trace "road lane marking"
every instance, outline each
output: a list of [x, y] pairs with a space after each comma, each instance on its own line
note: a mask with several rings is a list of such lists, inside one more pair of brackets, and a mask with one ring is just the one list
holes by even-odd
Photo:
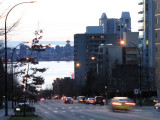
[[65, 112], [67, 111], [63, 111], [61, 112]]
[[52, 108], [47, 108], [50, 110]]
[[70, 110], [72, 107], [69, 107]]
[[89, 120], [96, 120], [94, 119], [90, 118]]
[[74, 108], [78, 108], [80, 107], [76, 107]]
[[54, 111], [52, 112], [57, 113], [59, 111]]
[[49, 112], [45, 112], [43, 113], [47, 113]]
[[79, 117], [84, 118], [86, 116], [81, 116]]
[[132, 111], [141, 111], [143, 110], [135, 109]]
[[59, 108], [54, 108], [57, 109]]

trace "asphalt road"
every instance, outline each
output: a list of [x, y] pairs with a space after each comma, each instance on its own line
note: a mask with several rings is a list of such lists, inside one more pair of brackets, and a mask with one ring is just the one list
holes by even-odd
[[160, 110], [159, 112], [155, 111], [152, 107], [137, 107], [131, 111], [130, 112], [122, 111], [118, 111], [114, 112], [110, 111], [109, 106], [107, 105], [102, 106], [100, 105], [94, 105], [90, 104], [88, 105], [81, 103], [77, 103], [77, 101], [76, 101], [72, 104], [64, 104], [64, 102], [60, 100], [46, 100], [37, 103], [34, 105], [36, 108], [36, 112], [39, 116], [43, 117], [43, 120], [84, 120], [160, 120]]

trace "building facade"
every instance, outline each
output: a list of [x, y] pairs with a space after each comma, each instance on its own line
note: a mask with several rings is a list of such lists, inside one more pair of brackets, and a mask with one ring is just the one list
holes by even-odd
[[75, 34], [74, 37], [74, 59], [75, 63], [74, 67], [75, 73], [75, 79], [79, 85], [85, 85], [85, 81], [87, 72], [92, 71], [96, 73], [97, 67], [97, 58], [99, 47], [99, 45], [104, 44], [110, 43], [114, 44], [118, 44], [118, 38], [117, 34]]
[[157, 91], [157, 93], [159, 101], [160, 101], [160, 0], [156, 0], [155, 7], [156, 7], [155, 10], [155, 50], [156, 48], [155, 53], [155, 60], [156, 64], [155, 71], [155, 76]]
[[[139, 36], [142, 48], [142, 57], [143, 75], [143, 80], [146, 82], [154, 82], [155, 78], [154, 76], [155, 62], [155, 29], [155, 1], [153, 0], [140, 0], [138, 4], [140, 7], [140, 11], [137, 13], [141, 16], [139, 20], [138, 21], [140, 25], [139, 29], [138, 29], [140, 36]], [[154, 85], [150, 88], [153, 89]]]
[[131, 20], [130, 13], [128, 12], [122, 12], [121, 18], [117, 19], [109, 18], [108, 19], [105, 13], [104, 12], [99, 20], [99, 26], [102, 26], [103, 28], [103, 33], [110, 34], [119, 34], [121, 39], [123, 38], [123, 32], [131, 31]]

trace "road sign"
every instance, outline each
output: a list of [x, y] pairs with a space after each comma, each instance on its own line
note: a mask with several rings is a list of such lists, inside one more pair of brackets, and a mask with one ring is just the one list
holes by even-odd
[[139, 90], [140, 89], [134, 89], [134, 94], [138, 94]]

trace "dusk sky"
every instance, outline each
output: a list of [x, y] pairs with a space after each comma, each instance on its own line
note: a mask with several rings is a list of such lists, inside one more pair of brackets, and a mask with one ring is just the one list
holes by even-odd
[[[34, 32], [38, 27], [44, 31], [43, 37], [42, 41], [65, 41], [69, 39], [69, 40], [73, 41], [74, 39], [74, 34], [79, 33], [85, 33], [86, 31], [86, 26], [98, 26], [99, 24], [99, 19], [104, 12], [105, 12], [108, 18], [120, 18], [121, 16], [122, 11], [126, 12], [130, 12], [132, 23], [132, 31], [137, 31], [138, 29], [138, 18], [141, 18], [138, 15], [139, 6], [138, 5], [139, 0], [37, 0], [37, 3], [31, 4], [29, 3], [17, 6], [18, 7], [14, 8], [9, 15], [7, 23], [8, 26], [12, 23], [16, 21], [17, 19], [21, 18], [21, 20], [18, 26], [13, 32], [9, 34], [8, 39], [10, 41], [16, 41], [14, 40], [21, 41], [31, 41], [35, 36], [34, 37]], [[4, 9], [10, 6], [10, 8], [16, 4], [22, 2], [30, 2], [30, 0], [4, 0], [6, 1], [2, 4], [0, 6]], [[1, 27], [5, 26], [4, 25], [4, 20], [1, 20], [0, 23]]]

